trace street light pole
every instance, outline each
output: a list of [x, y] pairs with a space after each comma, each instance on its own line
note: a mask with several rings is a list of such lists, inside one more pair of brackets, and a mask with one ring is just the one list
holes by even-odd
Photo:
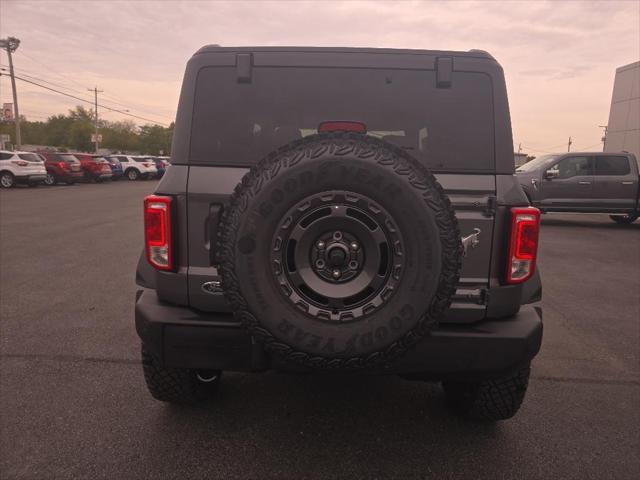
[[14, 111], [14, 115], [16, 142], [17, 149], [21, 150], [21, 141], [20, 118], [18, 105], [17, 94], [12, 58], [12, 54], [18, 47], [20, 43], [20, 40], [14, 37], [9, 37], [6, 39], [0, 39], [0, 48], [6, 49], [8, 57], [11, 81], [13, 93]]

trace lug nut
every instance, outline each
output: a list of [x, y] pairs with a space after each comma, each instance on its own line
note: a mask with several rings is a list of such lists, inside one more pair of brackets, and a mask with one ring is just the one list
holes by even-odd
[[316, 262], [316, 267], [320, 269], [324, 268], [325, 264], [324, 260], [320, 259], [319, 258]]
[[342, 233], [339, 231], [335, 231], [337, 232], [334, 232], [333, 236], [335, 240], [340, 240], [342, 237]]
[[338, 279], [341, 275], [341, 274], [340, 270], [334, 269], [336, 270], [333, 270], [332, 274], [335, 279]]
[[353, 250], [357, 250], [359, 247], [357, 243], [356, 242], [352, 242], [350, 245], [350, 248]]
[[358, 267], [358, 263], [356, 261], [353, 261], [349, 262], [349, 268], [352, 270], [356, 270]]
[[317, 248], [322, 249], [326, 246], [325, 245], [324, 241], [321, 240], [317, 242]]

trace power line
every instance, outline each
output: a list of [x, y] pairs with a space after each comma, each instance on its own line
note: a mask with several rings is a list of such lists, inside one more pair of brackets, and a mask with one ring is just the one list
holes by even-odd
[[[539, 150], [530, 148], [523, 145], [523, 149], [525, 149], [534, 153], [554, 154], [561, 153], [557, 151], [553, 151]], [[585, 147], [578, 149], [574, 149], [574, 151], [588, 151], [593, 148], [601, 145], [600, 141], [599, 143]], [[568, 144], [563, 144], [563, 146], [564, 146]]]
[[[128, 108], [130, 104], [136, 107], [135, 109], [139, 111], [154, 114], [145, 108], [150, 106], [149, 105], [135, 102], [135, 101], [128, 100], [118, 96], [111, 94], [103, 94], [102, 97], [104, 98], [111, 99], [110, 102], [111, 103], [117, 104]], [[125, 102], [127, 103], [120, 103]]]
[[[27, 83], [29, 83], [54, 92], [89, 104], [95, 103], [89, 100], [73, 95], [63, 92], [47, 86], [41, 84], [15, 75], [15, 78]], [[100, 104], [98, 104], [99, 107], [131, 117], [150, 122], [155, 123], [162, 126], [168, 127], [168, 125], [161, 122], [140, 116], [132, 114], [122, 110], [116, 109]], [[0, 74], [2, 76], [7, 74]]]
[[[47, 80], [26, 72], [24, 69], [14, 69], [21, 75], [29, 78], [29, 79], [55, 86], [62, 89], [81, 94], [82, 96], [85, 92]], [[109, 100], [103, 100], [103, 103], [118, 105], [125, 107], [129, 107], [129, 105]], [[136, 110], [153, 115], [156, 114], [148, 110], [144, 110], [139, 108], [134, 108]], [[8, 71], [8, 68], [0, 63], [0, 70], [4, 71]], [[103, 98], [105, 97], [109, 98], [109, 96], [103, 94]]]
[[[34, 75], [27, 71], [21, 68], [15, 68], [15, 70], [21, 75], [29, 78], [35, 80], [45, 83], [67, 90], [74, 92], [83, 94], [83, 92], [79, 90], [62, 85], [61, 84], [49, 81]], [[7, 69], [5, 65], [0, 64], [0, 70], [7, 71]]]
[[548, 154], [559, 153], [556, 151], [551, 151], [535, 149], [522, 145], [523, 149], [536, 153], [543, 153]]
[[[554, 150], [561, 148], [566, 146], [566, 142], [562, 144], [553, 146], [546, 147], [542, 147], [539, 149], [535, 149], [527, 147], [522, 147], [534, 151], [536, 151], [548, 153], [556, 153]], [[522, 140], [523, 143], [530, 144], [534, 144], [534, 145], [538, 142], [531, 142], [526, 140]]]
[[[154, 113], [140, 107], [141, 104], [110, 95], [104, 95], [103, 93], [102, 98], [111, 98], [112, 100], [106, 102], [109, 103], [116, 104], [127, 108], [129, 104], [136, 105], [136, 109], [145, 113], [153, 114]], [[59, 78], [63, 78], [79, 86], [82, 86], [78, 82], [58, 72], [42, 62], [22, 52], [24, 56], [46, 68], [53, 74]], [[82, 91], [59, 85], [55, 85], [61, 88], [79, 93], [82, 93]], [[44, 80], [43, 79], [22, 73], [22, 75], [28, 76], [42, 82], [53, 84]], [[120, 101], [128, 102], [128, 104], [121, 103]]]
[[601, 146], [601, 142], [597, 142], [599, 143], [592, 145], [578, 149], [574, 150], [579, 152], [582, 151], [588, 151], [593, 148], [599, 146]]
[[75, 84], [81, 88], [86, 88], [71, 78], [66, 76], [59, 72], [58, 72], [50, 66], [45, 64], [42, 62], [26, 54], [22, 50], [21, 55], [22, 55], [31, 60], [45, 67], [49, 71], [55, 75], [68, 81]]

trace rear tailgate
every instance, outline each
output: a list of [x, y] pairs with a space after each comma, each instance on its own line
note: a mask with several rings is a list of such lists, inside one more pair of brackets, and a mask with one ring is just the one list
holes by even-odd
[[[477, 232], [478, 243], [474, 248], [470, 248], [464, 260], [458, 290], [450, 310], [444, 321], [471, 322], [483, 319], [486, 311], [485, 298], [486, 290], [489, 286], [489, 279], [494, 221], [495, 217], [491, 206], [495, 199], [495, 175], [439, 174], [437, 178], [449, 196], [454, 206], [463, 237]], [[189, 303], [192, 307], [205, 311], [230, 311], [221, 292], [215, 288], [220, 279], [213, 261], [214, 236], [222, 207], [227, 201], [235, 186], [248, 170], [244, 168], [210, 167], [191, 166], [189, 175], [188, 188], [189, 259], [188, 264]]]

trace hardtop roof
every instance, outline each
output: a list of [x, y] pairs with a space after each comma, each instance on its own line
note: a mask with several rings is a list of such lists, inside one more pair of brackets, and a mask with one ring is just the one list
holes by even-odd
[[253, 46], [225, 47], [215, 44], [210, 44], [200, 48], [194, 55], [209, 53], [252, 52], [283, 52], [306, 53], [345, 53], [390, 54], [409, 55], [452, 56], [476, 58], [481, 58], [495, 60], [493, 56], [484, 50], [472, 49], [468, 51], [436, 50], [414, 49], [378, 48], [348, 47], [323, 47], [295, 46]]

